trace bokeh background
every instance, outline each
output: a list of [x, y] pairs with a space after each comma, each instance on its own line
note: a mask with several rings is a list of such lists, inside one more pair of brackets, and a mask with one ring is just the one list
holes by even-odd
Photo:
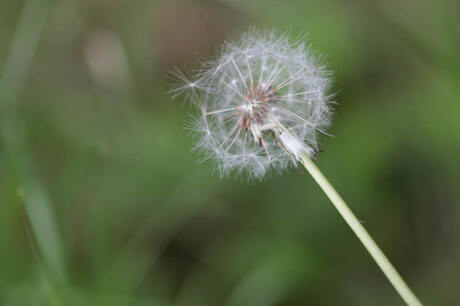
[[313, 180], [294, 171], [247, 184], [246, 178], [219, 178], [208, 163], [196, 163], [200, 156], [190, 151], [192, 139], [183, 128], [189, 107], [168, 97], [168, 71], [177, 66], [187, 71], [196, 67], [197, 59], [214, 55], [216, 45], [253, 25], [291, 32], [293, 36], [309, 33], [308, 40], [334, 73], [334, 98], [338, 101], [332, 133], [335, 137], [323, 137], [318, 163], [422, 301], [429, 305], [460, 305], [460, 157], [460, 1], [450, 0], [252, 1], [244, 0], [200, 1], [44, 0], [0, 0], [0, 306], [51, 305], [251, 305], [403, 305], [402, 301]]

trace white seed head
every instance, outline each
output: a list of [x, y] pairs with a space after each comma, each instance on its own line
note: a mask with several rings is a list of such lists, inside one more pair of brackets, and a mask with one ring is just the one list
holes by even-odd
[[192, 129], [199, 134], [195, 148], [204, 152], [206, 157], [214, 160], [222, 176], [231, 172], [244, 172], [255, 178], [261, 178], [270, 170], [281, 171], [291, 163], [295, 164], [301, 155], [314, 156], [317, 151], [317, 132], [327, 134], [324, 130], [328, 125], [331, 113], [327, 91], [330, 81], [327, 72], [310, 53], [303, 39], [291, 44], [285, 35], [277, 35], [271, 31], [260, 31], [252, 29], [235, 42], [228, 42], [224, 44], [217, 59], [205, 63], [191, 81], [177, 70], [176, 75], [183, 83], [170, 91], [175, 95], [186, 93], [186, 98], [192, 102], [198, 112], [194, 117]]

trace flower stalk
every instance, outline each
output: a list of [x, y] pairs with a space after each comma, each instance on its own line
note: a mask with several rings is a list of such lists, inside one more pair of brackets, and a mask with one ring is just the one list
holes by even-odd
[[358, 238], [390, 282], [408, 306], [421, 306], [422, 304], [408, 286], [391, 263], [378, 246], [342, 198], [310, 158], [305, 154], [300, 154], [300, 161], [305, 168], [321, 188]]

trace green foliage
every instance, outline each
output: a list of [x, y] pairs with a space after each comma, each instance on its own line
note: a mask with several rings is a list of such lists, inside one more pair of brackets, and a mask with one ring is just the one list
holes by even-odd
[[[428, 305], [456, 305], [460, 299], [458, 290], [460, 199], [458, 190], [460, 162], [459, 157], [460, 72], [459, 5], [452, 1], [272, 1], [49, 1], [8, 1], [0, 1], [0, 305], [38, 305], [403, 305], [399, 298], [311, 178], [295, 171], [252, 184], [237, 178], [219, 179], [208, 163], [199, 164], [197, 154], [190, 151], [193, 141], [183, 128], [188, 109], [167, 97], [169, 65], [193, 63], [195, 52], [205, 57], [222, 38], [219, 33], [231, 34], [233, 28], [245, 29], [249, 23], [291, 31], [293, 35], [309, 32], [309, 40], [335, 73], [336, 111], [333, 138], [323, 137], [318, 163], [416, 293]], [[215, 16], [235, 16], [232, 27], [211, 17]]]

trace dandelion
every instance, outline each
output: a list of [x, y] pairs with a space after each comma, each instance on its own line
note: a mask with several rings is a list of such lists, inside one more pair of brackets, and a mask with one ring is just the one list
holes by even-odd
[[298, 167], [302, 164], [323, 190], [395, 288], [408, 305], [421, 305], [421, 304], [340, 196], [312, 161], [318, 151], [318, 134], [325, 134], [330, 122], [331, 113], [329, 89], [330, 82], [329, 73], [310, 52], [302, 38], [292, 44], [286, 35], [278, 35], [271, 31], [260, 31], [252, 29], [241, 37], [237, 42], [228, 42], [224, 44], [217, 59], [203, 63], [203, 68], [197, 72], [193, 79], [189, 79], [179, 71], [174, 72], [181, 84], [170, 91], [175, 97], [183, 93], [197, 111], [190, 128], [199, 135], [195, 148], [205, 153], [205, 158], [215, 161], [221, 176], [233, 172], [246, 173], [249, 177], [262, 178], [271, 170], [279, 172], [291, 165]]
[[228, 43], [223, 46], [220, 57], [204, 64], [204, 69], [198, 72], [194, 80], [189, 80], [177, 70], [176, 74], [184, 83], [173, 90], [174, 95], [184, 92], [200, 112], [192, 124], [192, 129], [198, 132], [200, 140], [195, 147], [205, 152], [206, 157], [216, 161], [221, 175], [225, 175], [233, 171], [247, 173], [250, 177], [263, 178], [269, 170], [279, 171], [291, 164], [297, 166], [301, 153], [311, 157], [317, 153], [317, 133], [325, 133], [331, 114], [327, 92], [330, 82], [326, 71], [308, 51], [302, 39], [292, 45], [286, 36], [277, 37], [273, 32], [262, 33], [254, 30], [245, 34], [238, 43]]

